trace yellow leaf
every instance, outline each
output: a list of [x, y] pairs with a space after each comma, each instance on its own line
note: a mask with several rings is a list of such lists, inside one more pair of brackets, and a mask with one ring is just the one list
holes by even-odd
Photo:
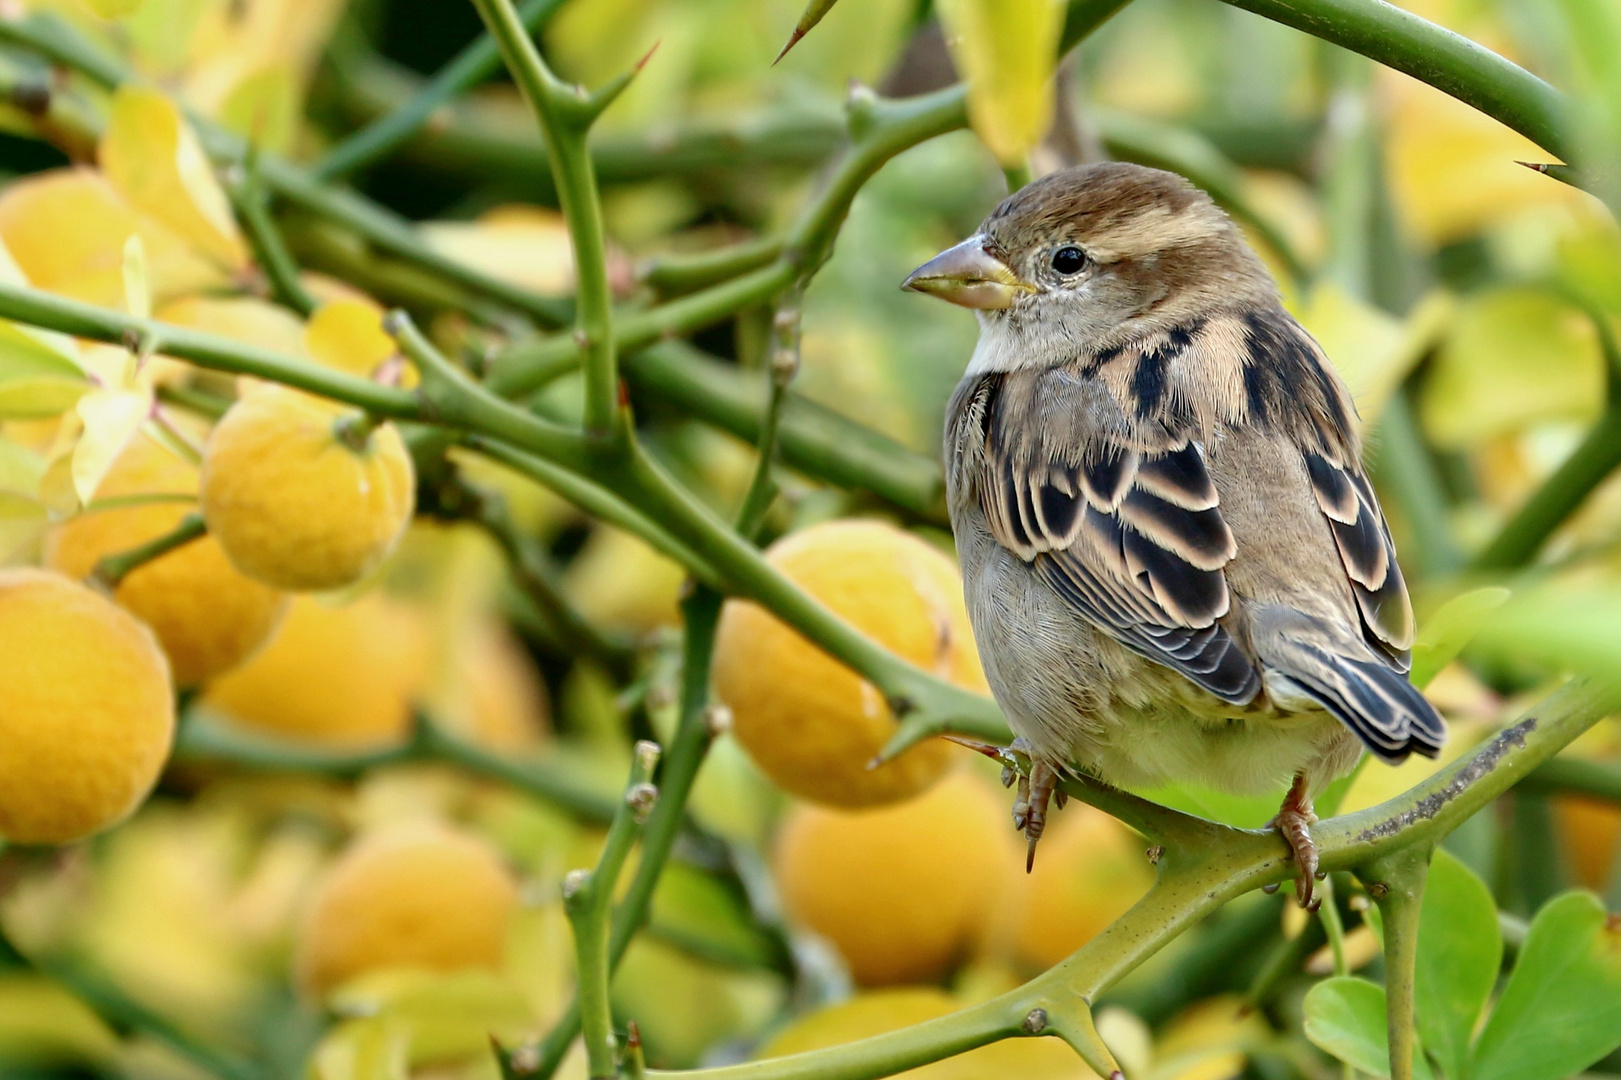
[[140, 8], [143, 0], [87, 0], [90, 7], [97, 15], [104, 19], [117, 19], [131, 14]]
[[456, 260], [482, 269], [512, 283], [547, 295], [560, 295], [571, 291], [573, 278], [572, 251], [566, 226], [560, 214], [550, 210], [520, 205], [496, 207], [472, 222], [445, 221], [425, 223], [421, 228], [431, 246]]
[[0, 418], [42, 418], [56, 416], [73, 406], [90, 387], [84, 380], [50, 375], [43, 375], [9, 380], [0, 384]]
[[168, 98], [153, 89], [125, 86], [115, 92], [109, 122], [99, 145], [99, 160], [105, 175], [131, 205], [166, 225], [201, 253], [232, 270], [246, 265], [247, 254], [227, 200], [194, 133]]
[[139, 234], [130, 234], [124, 245], [122, 267], [126, 311], [138, 318], [149, 318], [151, 314], [151, 299], [147, 271], [145, 249]]
[[123, 247], [129, 235], [139, 233], [146, 250], [150, 292], [159, 301], [182, 293], [224, 285], [228, 280], [221, 270], [194, 253], [181, 238], [158, 222], [138, 214], [102, 174], [85, 167], [51, 170], [10, 181], [0, 191], [0, 237], [27, 281], [38, 288], [106, 307], [120, 308], [124, 302]]
[[362, 299], [341, 299], [325, 303], [314, 312], [304, 330], [303, 339], [304, 348], [312, 359], [323, 365], [363, 377], [370, 377], [381, 364], [396, 353], [395, 343], [382, 329], [383, 308], [371, 301]]
[[289, 356], [299, 356], [303, 349], [304, 324], [287, 309], [255, 297], [218, 297], [190, 296], [164, 305], [157, 310], [157, 318], [161, 321], [208, 332]]
[[1051, 123], [1053, 106], [1052, 80], [1064, 7], [1058, 0], [942, 0], [937, 5], [954, 58], [969, 83], [968, 113], [973, 129], [1005, 167], [1023, 165], [1029, 151], [1042, 139]]
[[1460, 304], [1451, 332], [1439, 349], [1421, 387], [1420, 417], [1425, 429], [1438, 446], [1449, 449], [1468, 448], [1545, 420], [1590, 421], [1598, 415], [1604, 396], [1603, 362], [1594, 325], [1580, 310], [1548, 292], [1527, 288], [1506, 288], [1479, 293]]
[[408, 1074], [409, 1027], [389, 1017], [345, 1021], [331, 1030], [314, 1051], [308, 1071], [313, 1080], [405, 1080]]
[[72, 454], [72, 474], [73, 488], [81, 505], [89, 502], [113, 463], [150, 413], [153, 399], [148, 390], [98, 390], [84, 395], [77, 403], [77, 411], [84, 424], [84, 430]]
[[237, 83], [219, 108], [219, 120], [227, 128], [238, 133], [251, 144], [270, 153], [283, 154], [290, 148], [297, 130], [301, 100], [300, 88], [293, 72], [283, 63], [250, 74]]

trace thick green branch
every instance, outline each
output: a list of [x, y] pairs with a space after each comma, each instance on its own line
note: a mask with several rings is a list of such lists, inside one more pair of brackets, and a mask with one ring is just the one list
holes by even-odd
[[575, 336], [583, 353], [585, 369], [585, 415], [587, 431], [606, 435], [616, 419], [619, 387], [604, 229], [593, 162], [587, 146], [591, 124], [629, 80], [621, 80], [593, 96], [563, 84], [547, 67], [509, 0], [473, 0], [504, 60], [539, 123], [550, 151], [552, 174], [571, 241], [575, 272], [576, 310]]

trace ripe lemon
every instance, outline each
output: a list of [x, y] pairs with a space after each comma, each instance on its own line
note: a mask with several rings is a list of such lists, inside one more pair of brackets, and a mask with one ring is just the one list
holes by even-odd
[[412, 701], [421, 692], [427, 660], [427, 636], [417, 611], [374, 591], [343, 607], [331, 607], [311, 597], [296, 597], [278, 635], [253, 660], [215, 681], [207, 690], [203, 702], [248, 727], [282, 737], [348, 746], [377, 745], [402, 740], [410, 730]]
[[447, 971], [500, 966], [517, 900], [517, 884], [495, 849], [474, 834], [437, 825], [395, 829], [358, 840], [337, 860], [322, 879], [299, 927], [295, 963], [299, 985], [315, 994], [323, 993], [362, 973], [384, 968], [408, 967]]
[[0, 836], [16, 843], [69, 843], [105, 828], [127, 817], [151, 790], [171, 747], [175, 714], [168, 663], [150, 630], [98, 592], [56, 573], [29, 568], [0, 569]]
[[1003, 879], [1022, 869], [1008, 824], [1007, 809], [987, 782], [968, 772], [959, 772], [909, 802], [852, 812], [802, 804], [789, 813], [777, 837], [773, 867], [785, 908], [793, 919], [828, 939], [844, 957], [856, 982], [868, 986], [930, 980], [940, 976], [968, 951], [999, 896]]
[[[168, 656], [177, 686], [198, 686], [243, 662], [265, 642], [280, 620], [284, 606], [283, 594], [235, 571], [214, 538], [206, 536], [147, 562], [123, 578], [114, 598], [153, 629]], [[76, 579], [88, 576], [103, 557], [128, 551], [173, 530], [192, 506], [180, 501], [163, 501], [79, 514], [53, 531], [46, 544], [46, 564]], [[198, 486], [197, 469], [139, 433], [122, 453], [97, 490], [96, 499], [164, 495], [195, 496]]]
[[264, 385], [253, 388], [226, 413], [210, 435], [202, 468], [201, 501], [208, 527], [238, 570], [269, 585], [292, 591], [331, 590], [350, 586], [367, 576], [390, 554], [408, 524], [414, 507], [414, 468], [396, 427], [385, 423], [351, 443], [342, 430], [355, 413], [347, 407], [279, 386]]
[[[762, 770], [789, 793], [829, 805], [858, 808], [904, 799], [937, 781], [961, 754], [942, 740], [928, 740], [875, 770], [867, 766], [898, 726], [880, 691], [753, 603], [733, 601], [726, 606], [717, 634], [714, 671], [716, 694], [732, 709], [734, 735]], [[771, 565], [860, 630], [907, 660], [973, 690], [987, 689], [966, 616], [960, 578], [951, 560], [918, 538], [878, 521], [850, 520], [817, 525], [783, 539], [766, 553]]]
[[1073, 802], [1050, 816], [1048, 828], [1039, 845], [1031, 873], [1011, 875], [1007, 894], [998, 906], [993, 943], [1008, 950], [1023, 964], [1043, 969], [1058, 963], [1127, 911], [1153, 884], [1155, 873], [1145, 854], [1147, 842], [1115, 819], [1089, 805]]
[[[836, 1046], [945, 1016], [963, 1007], [964, 1003], [936, 987], [911, 987], [866, 992], [803, 1017], [774, 1036], [756, 1056], [768, 1058]], [[1094, 1080], [1095, 1076], [1061, 1040], [1049, 1037], [1006, 1040], [894, 1075], [912, 1080], [980, 1080], [992, 1077], [1014, 1077], [1027, 1080]]]

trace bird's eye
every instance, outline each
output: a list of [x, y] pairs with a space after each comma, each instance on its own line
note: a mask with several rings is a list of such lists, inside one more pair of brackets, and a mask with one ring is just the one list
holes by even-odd
[[1086, 256], [1077, 246], [1068, 245], [1058, 249], [1052, 256], [1052, 265], [1054, 270], [1063, 275], [1071, 275], [1077, 273], [1085, 266]]

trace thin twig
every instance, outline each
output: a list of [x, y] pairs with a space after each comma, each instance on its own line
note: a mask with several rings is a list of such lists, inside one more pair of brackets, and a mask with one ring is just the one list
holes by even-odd
[[260, 182], [257, 151], [251, 147], [247, 159], [235, 176], [228, 176], [225, 189], [253, 253], [270, 286], [272, 298], [305, 319], [314, 312], [316, 303], [300, 281], [298, 267], [288, 250], [270, 213]]
[[146, 564], [206, 535], [206, 525], [200, 513], [187, 513], [172, 530], [132, 549], [103, 557], [95, 565], [90, 576], [91, 581], [99, 587], [109, 592], [115, 591], [127, 576]]

